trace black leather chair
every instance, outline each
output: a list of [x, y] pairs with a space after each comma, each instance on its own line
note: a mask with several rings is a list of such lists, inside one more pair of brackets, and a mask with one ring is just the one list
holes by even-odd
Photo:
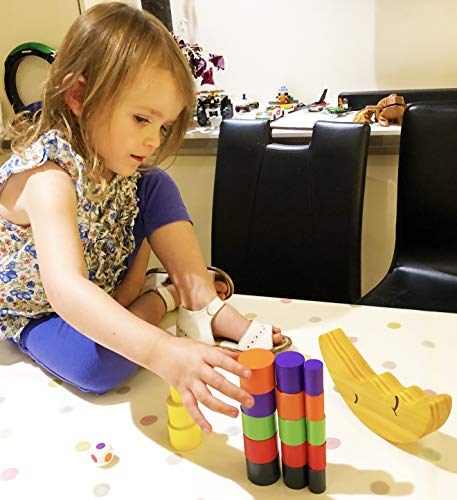
[[450, 312], [457, 312], [457, 102], [451, 103], [416, 103], [405, 110], [400, 142], [395, 250], [390, 268], [384, 279], [371, 291], [361, 299], [360, 303], [369, 305]]
[[236, 292], [242, 294], [352, 303], [360, 298], [360, 267], [362, 211], [370, 130], [368, 125], [352, 123], [316, 122], [309, 145], [284, 145], [272, 143], [271, 129], [268, 121], [250, 120], [224, 120], [221, 125], [218, 148], [214, 190], [212, 228], [212, 264], [226, 270], [233, 278]]
[[360, 110], [369, 105], [374, 105], [383, 98], [393, 93], [404, 97], [406, 104], [410, 104], [423, 101], [431, 102], [432, 101], [439, 101], [443, 102], [457, 101], [457, 88], [446, 88], [442, 89], [410, 89], [388, 90], [359, 91], [341, 92], [337, 98], [342, 99], [346, 98], [348, 102], [348, 106], [353, 110]]

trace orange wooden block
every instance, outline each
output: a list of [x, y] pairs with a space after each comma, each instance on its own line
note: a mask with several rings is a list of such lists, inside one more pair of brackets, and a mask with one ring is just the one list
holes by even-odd
[[315, 421], [319, 421], [323, 419], [325, 415], [324, 408], [324, 393], [319, 394], [321, 395], [315, 396], [310, 396], [307, 394], [305, 394], [305, 406], [306, 416], [308, 420]]
[[240, 387], [251, 394], [264, 394], [273, 390], [275, 385], [274, 368], [274, 356], [271, 351], [264, 349], [254, 348], [241, 353], [238, 358], [238, 362], [251, 370], [252, 374], [249, 379], [240, 378]]
[[297, 420], [302, 419], [305, 415], [305, 395], [303, 391], [295, 394], [284, 393], [280, 391], [276, 387], [276, 404], [279, 417], [285, 420]]

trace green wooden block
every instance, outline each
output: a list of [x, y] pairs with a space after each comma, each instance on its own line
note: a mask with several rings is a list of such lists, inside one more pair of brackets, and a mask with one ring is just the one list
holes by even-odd
[[302, 444], [306, 441], [306, 427], [305, 418], [297, 420], [285, 420], [278, 416], [279, 433], [280, 439], [284, 444], [291, 446], [296, 446]]
[[308, 443], [314, 446], [320, 446], [326, 442], [326, 437], [325, 416], [322, 420], [316, 421], [311, 421], [306, 418], [306, 424], [308, 440]]
[[276, 432], [276, 427], [275, 412], [268, 416], [257, 418], [246, 415], [243, 411], [241, 411], [242, 421], [242, 426], [244, 435], [250, 439], [258, 441], [262, 441], [271, 438]]

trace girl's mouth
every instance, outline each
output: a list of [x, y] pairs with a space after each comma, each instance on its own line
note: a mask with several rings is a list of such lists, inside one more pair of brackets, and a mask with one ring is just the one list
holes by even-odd
[[131, 154], [130, 156], [135, 160], [140, 163], [142, 163], [145, 159], [145, 157], [141, 156], [139, 156]]

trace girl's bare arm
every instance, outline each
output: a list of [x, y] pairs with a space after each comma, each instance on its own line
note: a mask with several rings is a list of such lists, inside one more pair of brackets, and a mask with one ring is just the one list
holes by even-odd
[[246, 392], [230, 382], [212, 367], [219, 367], [240, 376], [249, 375], [244, 368], [227, 352], [199, 343], [175, 338], [164, 331], [136, 317], [97, 286], [89, 281], [78, 230], [76, 212], [77, 202], [74, 186], [68, 175], [60, 167], [48, 161], [43, 167], [39, 167], [28, 179], [18, 202], [23, 206], [29, 217], [33, 232], [42, 281], [49, 301], [55, 312], [76, 329], [96, 342], [146, 368], [155, 372], [182, 394], [183, 400], [194, 419], [203, 429], [210, 430], [209, 424], [198, 408], [197, 400], [214, 410], [232, 416], [237, 416], [237, 409], [215, 398], [208, 389], [209, 385], [243, 404], [249, 404], [253, 400]]

